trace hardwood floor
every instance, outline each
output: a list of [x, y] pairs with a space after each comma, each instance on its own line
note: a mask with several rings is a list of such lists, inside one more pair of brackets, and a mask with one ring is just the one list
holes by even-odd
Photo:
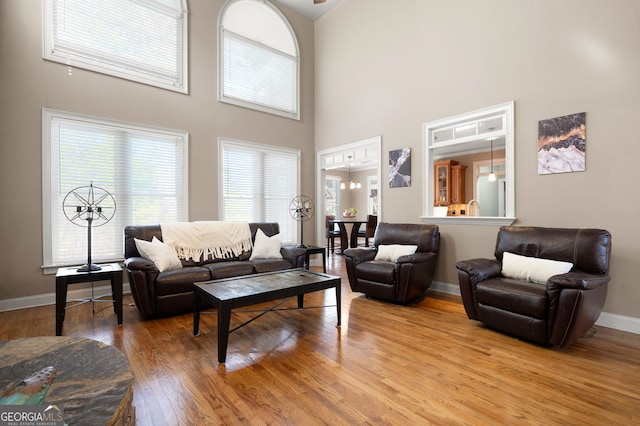
[[[454, 424], [640, 425], [640, 335], [599, 327], [595, 336], [584, 337], [564, 350], [543, 348], [491, 330], [467, 318], [458, 298], [431, 292], [421, 302], [405, 307], [373, 300], [350, 291], [341, 256], [329, 256], [328, 272], [342, 276], [343, 296], [342, 326], [337, 329], [335, 308], [278, 311], [266, 315], [230, 335], [226, 366], [217, 364], [216, 315], [203, 315], [199, 337], [192, 336], [193, 319], [191, 314], [143, 322], [129, 296], [125, 296], [124, 325], [119, 327], [110, 304], [97, 304], [94, 316], [89, 304], [68, 310], [62, 334], [95, 339], [117, 347], [128, 357], [135, 379], [134, 398], [137, 425], [289, 424], [294, 425], [334, 424], [339, 425], [370, 424], [380, 425]], [[55, 334], [54, 305], [0, 314], [0, 340]], [[335, 303], [335, 296], [331, 290], [306, 296], [306, 306]], [[232, 327], [248, 319], [253, 314], [237, 313], [232, 315]], [[296, 306], [293, 298], [285, 306]]]

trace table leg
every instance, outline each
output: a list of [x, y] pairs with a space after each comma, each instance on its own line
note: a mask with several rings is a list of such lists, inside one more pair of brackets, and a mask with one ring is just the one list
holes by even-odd
[[336, 286], [336, 298], [337, 318], [337, 326], [341, 326], [341, 283], [339, 282]]
[[231, 314], [231, 309], [223, 304], [218, 305], [218, 318], [217, 322], [218, 334], [218, 363], [225, 363], [229, 333], [230, 318]]
[[355, 222], [352, 227], [351, 232], [351, 243], [350, 247], [355, 248], [353, 247], [357, 247], [358, 236], [357, 235], [359, 230], [360, 224], [359, 222]]
[[62, 277], [58, 277], [56, 280], [56, 336], [62, 336], [62, 327], [65, 315], [65, 311], [67, 292], [67, 282], [66, 278]]
[[303, 309], [304, 301], [304, 294], [299, 294], [298, 296], [297, 294], [297, 299], [298, 309]]
[[345, 224], [341, 222], [337, 222], [340, 230], [340, 239], [341, 245], [340, 250], [340, 254], [344, 253], [344, 252], [349, 246], [348, 236]]
[[122, 271], [118, 273], [116, 272], [112, 272], [111, 282], [112, 292], [114, 300], [114, 310], [117, 317], [117, 321], [118, 325], [122, 325], [123, 321], [123, 282]]
[[198, 336], [199, 332], [199, 326], [201, 306], [199, 294], [197, 291], [194, 291], [194, 300], [193, 323], [193, 332], [194, 336]]

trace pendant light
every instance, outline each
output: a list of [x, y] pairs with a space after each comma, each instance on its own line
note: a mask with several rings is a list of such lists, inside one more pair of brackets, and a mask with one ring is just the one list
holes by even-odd
[[[351, 180], [350, 167], [350, 161], [352, 157], [353, 156], [348, 156], [349, 161], [348, 166], [349, 187], [349, 189], [353, 190], [354, 189], [359, 189], [361, 188], [361, 184], [359, 181], [355, 182]], [[341, 181], [340, 188], [341, 189], [345, 189], [346, 187], [345, 183]]]

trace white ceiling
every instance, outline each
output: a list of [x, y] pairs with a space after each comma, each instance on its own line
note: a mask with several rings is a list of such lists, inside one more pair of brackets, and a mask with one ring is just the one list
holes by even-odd
[[323, 3], [315, 4], [313, 0], [273, 0], [273, 2], [279, 4], [304, 16], [315, 21], [343, 0], [327, 0]]

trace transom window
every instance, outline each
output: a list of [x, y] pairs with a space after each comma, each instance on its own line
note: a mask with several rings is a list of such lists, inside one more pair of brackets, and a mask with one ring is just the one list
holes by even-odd
[[296, 37], [289, 23], [282, 13], [267, 0], [228, 0], [221, 11], [219, 19], [219, 85], [218, 100], [224, 102], [299, 120], [299, 51]]
[[188, 93], [187, 76], [187, 0], [43, 0], [44, 18], [43, 43], [43, 58], [70, 66], [86, 69], [184, 93]]
[[66, 217], [62, 207], [65, 196], [73, 189], [92, 184], [111, 193], [115, 199], [116, 211], [110, 222], [92, 229], [92, 258], [95, 263], [119, 260], [123, 258], [123, 230], [126, 225], [149, 224], [188, 220], [188, 186], [187, 175], [188, 133], [156, 128], [45, 109], [43, 115], [43, 263], [45, 268], [64, 265], [81, 265], [87, 262], [87, 228], [72, 224]]
[[291, 200], [299, 194], [299, 185], [300, 151], [291, 149], [220, 138], [219, 142], [220, 198], [220, 220], [236, 220], [252, 222], [278, 222], [283, 243], [295, 243], [298, 239], [298, 223], [290, 216], [289, 205]]

